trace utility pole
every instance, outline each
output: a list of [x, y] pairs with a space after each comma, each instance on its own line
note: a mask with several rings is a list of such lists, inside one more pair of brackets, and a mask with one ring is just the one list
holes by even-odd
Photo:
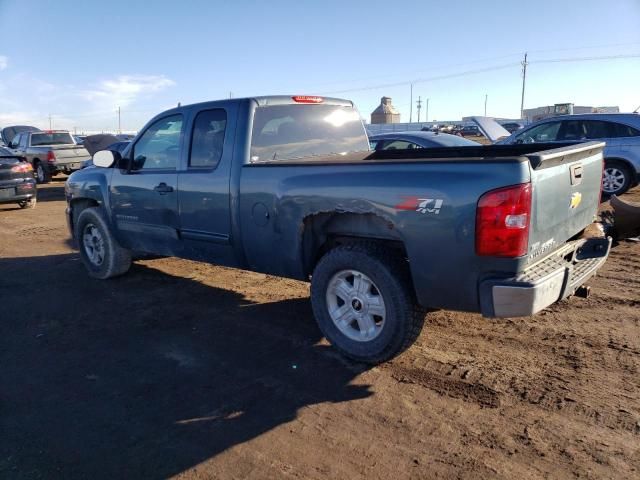
[[49, 121], [49, 130], [52, 130], [52, 117], [50, 113], [48, 117]]
[[229, 93], [229, 98], [232, 99], [233, 97], [233, 93], [231, 90]]
[[419, 97], [416, 103], [417, 103], [417, 122], [420, 122], [420, 117], [422, 105], [421, 96], [419, 96]]
[[485, 94], [484, 111], [484, 115], [486, 118], [487, 114], [487, 104], [488, 94]]
[[426, 107], [425, 118], [425, 122], [428, 122], [429, 112], [429, 98], [427, 98], [426, 101]]
[[119, 105], [117, 110], [118, 116], [118, 132], [120, 135], [121, 131], [121, 109]]
[[410, 114], [409, 123], [412, 123], [412, 119], [413, 101], [413, 83], [411, 83], [410, 86]]
[[527, 64], [528, 66], [527, 58], [527, 54], [525, 51], [523, 63], [521, 61], [522, 67], [522, 84], [521, 107], [521, 113], [520, 118], [523, 119], [524, 117], [524, 102], [525, 92], [526, 74]]

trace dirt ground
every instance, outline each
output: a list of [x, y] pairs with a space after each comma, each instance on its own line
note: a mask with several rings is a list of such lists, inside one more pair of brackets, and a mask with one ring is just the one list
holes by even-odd
[[[351, 363], [335, 353], [321, 337], [312, 316], [306, 283], [174, 259], [138, 261], [127, 276], [108, 281], [89, 280], [76, 252], [70, 248], [64, 220], [63, 178], [39, 189], [37, 208], [29, 211], [0, 205], [0, 478], [309, 478], [313, 479], [488, 478], [512, 479], [545, 478], [640, 478], [640, 243], [620, 242], [592, 286], [591, 298], [567, 300], [533, 317], [513, 320], [486, 320], [477, 315], [442, 311], [429, 313], [423, 333], [414, 346], [395, 360], [374, 368]], [[640, 187], [625, 197], [640, 202]]]

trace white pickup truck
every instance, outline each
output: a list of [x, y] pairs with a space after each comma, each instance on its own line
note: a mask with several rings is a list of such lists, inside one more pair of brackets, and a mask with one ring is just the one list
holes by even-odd
[[32, 165], [38, 183], [48, 183], [53, 175], [60, 173], [69, 174], [81, 168], [84, 161], [90, 159], [91, 155], [83, 146], [77, 145], [70, 133], [64, 130], [49, 130], [45, 131], [24, 131], [16, 134], [7, 145], [14, 154], [25, 158]]

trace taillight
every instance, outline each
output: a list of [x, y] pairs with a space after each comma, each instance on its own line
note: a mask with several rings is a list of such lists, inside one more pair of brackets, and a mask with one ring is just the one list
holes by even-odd
[[23, 173], [32, 172], [33, 170], [32, 166], [28, 163], [24, 162], [21, 162], [21, 163], [11, 168], [11, 171], [15, 173]]
[[293, 96], [292, 98], [295, 102], [300, 103], [305, 103], [316, 104], [321, 103], [323, 102], [323, 98], [318, 96]]
[[478, 203], [476, 215], [476, 254], [483, 256], [514, 257], [524, 256], [527, 252], [531, 211], [531, 202], [532, 188], [530, 183], [526, 183], [498, 189], [490, 191], [482, 195]]
[[56, 161], [56, 157], [54, 152], [52, 151], [48, 151], [47, 154], [47, 162], [52, 163], [53, 163]]

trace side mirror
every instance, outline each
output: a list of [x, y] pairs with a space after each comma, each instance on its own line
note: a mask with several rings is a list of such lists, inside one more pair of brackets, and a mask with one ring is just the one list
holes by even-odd
[[102, 150], [95, 153], [93, 157], [93, 164], [98, 167], [108, 168], [120, 161], [120, 155], [116, 152], [108, 150]]

